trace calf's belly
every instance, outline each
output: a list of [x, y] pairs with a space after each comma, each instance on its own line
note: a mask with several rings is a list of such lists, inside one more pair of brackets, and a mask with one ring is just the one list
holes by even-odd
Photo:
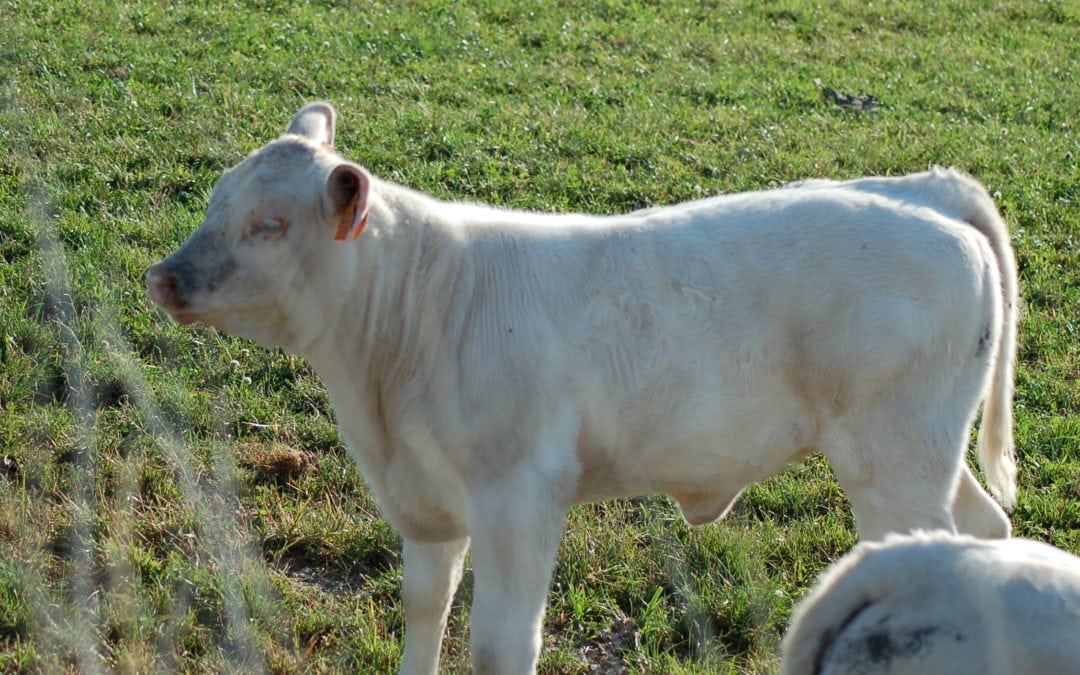
[[809, 452], [807, 425], [780, 414], [775, 418], [762, 412], [741, 411], [742, 424], [735, 424], [729, 415], [719, 412], [712, 417], [726, 422], [692, 433], [685, 432], [691, 423], [685, 419], [667, 434], [641, 432], [633, 441], [620, 446], [598, 444], [585, 433], [579, 441], [577, 451], [581, 472], [575, 500], [580, 503], [652, 493], [667, 493], [677, 501], [688, 522], [695, 525], [714, 521], [726, 513], [745, 487], [776, 472], [789, 462], [799, 459]]

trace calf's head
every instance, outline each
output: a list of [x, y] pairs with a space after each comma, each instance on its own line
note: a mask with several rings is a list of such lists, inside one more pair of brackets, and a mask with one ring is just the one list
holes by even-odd
[[332, 150], [336, 114], [326, 103], [313, 103], [300, 110], [290, 123], [284, 136], [258, 150], [221, 176], [213, 191], [203, 224], [178, 250], [150, 268], [145, 277], [151, 299], [180, 323], [202, 322], [268, 346], [301, 347], [323, 328], [328, 303], [345, 282], [341, 277], [348, 260], [337, 241], [358, 237], [366, 221], [371, 178], [361, 167], [345, 161]]

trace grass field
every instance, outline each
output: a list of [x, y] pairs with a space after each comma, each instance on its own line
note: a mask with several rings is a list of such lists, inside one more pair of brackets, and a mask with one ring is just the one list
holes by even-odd
[[[145, 297], [142, 274], [197, 227], [211, 187], [220, 171], [278, 134], [304, 100], [328, 98], [340, 109], [338, 150], [382, 176], [438, 195], [532, 209], [610, 213], [815, 176], [841, 178], [956, 165], [986, 183], [1013, 231], [1024, 301], [1016, 406], [1021, 496], [1014, 531], [1080, 553], [1080, 120], [1080, 6], [1063, 0], [864, 2], [857, 0], [566, 2], [283, 2], [177, 3], [0, 1], [0, 672], [385, 672], [397, 667], [402, 639], [400, 540], [379, 514], [336, 434], [327, 394], [303, 361], [205, 329], [172, 325]], [[817, 457], [749, 489], [727, 521], [690, 529], [666, 497], [650, 496], [574, 509], [549, 597], [542, 672], [772, 672], [789, 611], [820, 571], [854, 544], [850, 511], [824, 460]], [[448, 671], [467, 668], [468, 575], [455, 602], [443, 657]], [[846, 94], [868, 93], [881, 103], [873, 113], [842, 109], [821, 94], [825, 86]]]

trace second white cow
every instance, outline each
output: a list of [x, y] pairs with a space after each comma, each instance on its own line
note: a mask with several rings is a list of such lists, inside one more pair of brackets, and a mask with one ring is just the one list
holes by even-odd
[[345, 441], [391, 522], [404, 535], [405, 672], [436, 672], [446, 617], [470, 542], [476, 579], [470, 641], [476, 671], [518, 673], [535, 669], [547, 589], [567, 510], [575, 503], [653, 492], [673, 495], [690, 523], [720, 519], [747, 485], [818, 449], [827, 455], [851, 502], [863, 538], [916, 528], [945, 528], [1002, 538], [1010, 529], [1005, 513], [981, 488], [963, 459], [970, 427], [984, 401], [979, 456], [989, 484], [1006, 507], [1015, 499], [1011, 404], [1016, 325], [1016, 272], [1007, 232], [984, 188], [952, 170], [847, 182], [814, 181], [793, 188], [726, 196], [612, 217], [534, 214], [440, 201], [379, 179], [333, 152], [335, 112], [320, 102], [299, 110], [284, 135], [224, 174], [213, 192], [203, 226], [177, 251], [148, 271], [150, 296], [182, 323], [197, 321], [305, 356], [327, 385]]
[[891, 535], [883, 542], [862, 542], [822, 576], [815, 591], [799, 606], [785, 640], [782, 675], [955, 675], [966, 672], [981, 675], [1063, 675], [1080, 673], [1080, 558], [1042, 542], [1018, 539], [988, 541], [938, 532], [905, 536]]

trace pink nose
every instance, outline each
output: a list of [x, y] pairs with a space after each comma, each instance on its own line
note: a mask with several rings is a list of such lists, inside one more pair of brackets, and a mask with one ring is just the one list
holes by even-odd
[[179, 280], [165, 269], [161, 262], [151, 267], [146, 274], [145, 280], [151, 300], [170, 313], [173, 319], [182, 324], [189, 324], [201, 319], [201, 314], [189, 308], [187, 300], [183, 297]]
[[151, 300], [163, 308], [170, 310], [179, 309], [176, 296], [178, 284], [176, 278], [164, 270], [162, 264], [158, 263], [151, 267], [146, 273], [145, 280]]

